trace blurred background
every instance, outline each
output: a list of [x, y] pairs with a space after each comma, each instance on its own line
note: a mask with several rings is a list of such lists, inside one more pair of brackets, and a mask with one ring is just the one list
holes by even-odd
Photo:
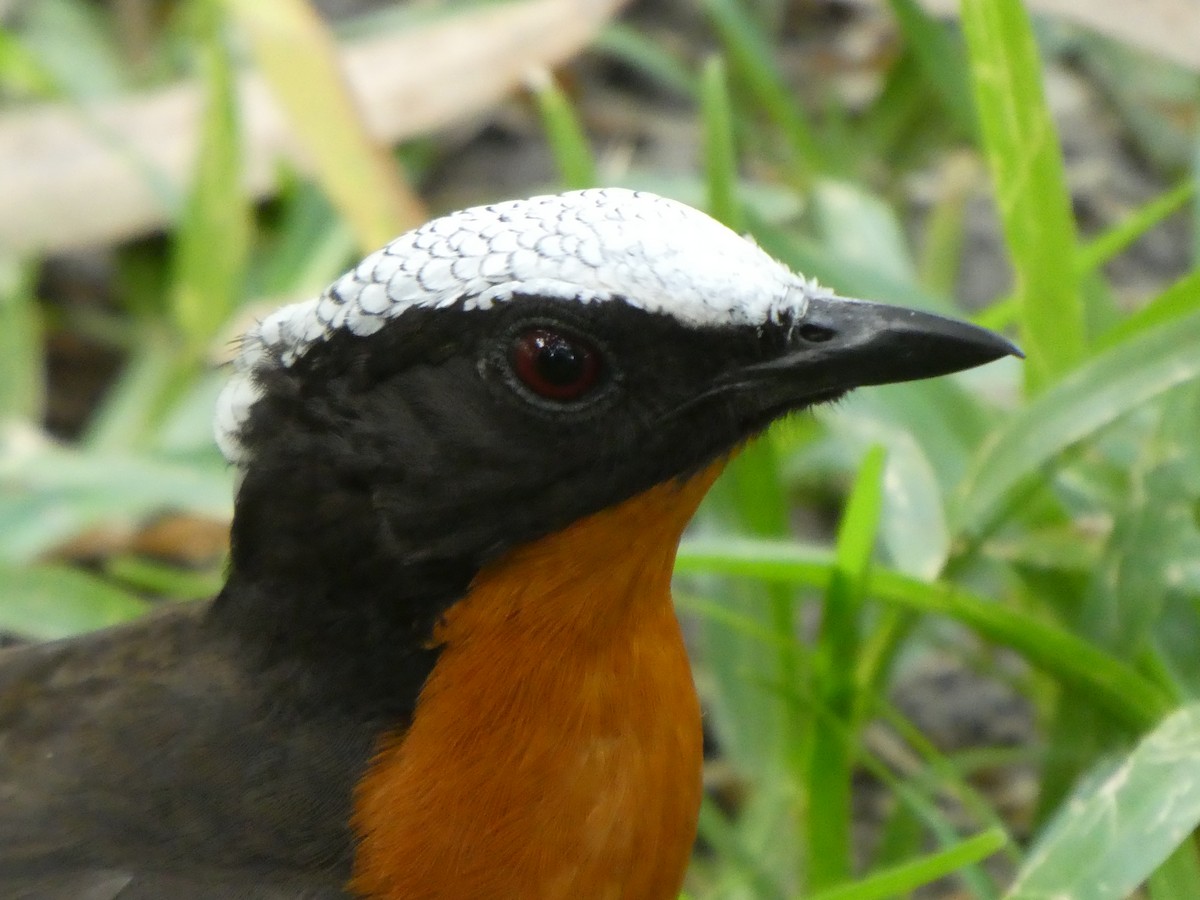
[[1200, 898], [1200, 425], [1200, 7], [1190, 0], [962, 0], [494, 0], [0, 0], [0, 643], [53, 639], [125, 621], [157, 604], [208, 599], [220, 588], [235, 477], [211, 443], [211, 412], [236, 335], [275, 306], [312, 296], [364, 254], [432, 215], [465, 205], [599, 184], [645, 188], [701, 207], [839, 293], [964, 315], [1016, 338], [1028, 354], [950, 379], [877, 388], [780, 425], [739, 459], [706, 502], [680, 552], [676, 591], [706, 712], [708, 789], [687, 893], [694, 898], [1072, 897]]

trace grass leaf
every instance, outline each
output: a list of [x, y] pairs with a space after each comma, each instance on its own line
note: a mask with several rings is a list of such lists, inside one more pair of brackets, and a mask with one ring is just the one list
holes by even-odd
[[618, 21], [607, 26], [599, 35], [593, 44], [593, 50], [606, 54], [634, 68], [663, 86], [685, 97], [693, 97], [698, 91], [697, 81], [692, 71], [674, 55], [660, 42], [625, 23]]
[[[1129, 725], [1141, 728], [1155, 721], [1172, 707], [1171, 697], [1160, 687], [1117, 658], [1056, 625], [1006, 607], [946, 583], [931, 584], [876, 566], [870, 574], [870, 597], [918, 613], [943, 615], [960, 622], [988, 640], [1013, 649], [1063, 683], [1072, 686], [1078, 699], [1093, 702]], [[828, 551], [782, 541], [746, 539], [716, 543], [692, 539], [684, 542], [677, 557], [677, 571], [685, 574], [707, 572], [827, 589], [835, 565]]]
[[1041, 85], [1041, 68], [1029, 18], [1019, 0], [962, 0], [962, 21], [970, 54], [970, 68], [985, 150], [991, 169], [999, 211], [1015, 271], [1020, 312], [1021, 340], [1027, 355], [1027, 385], [1037, 391], [1073, 368], [1085, 354], [1084, 312], [1075, 261], [1076, 239], [1069, 192], [1065, 180], [1061, 153]]
[[125, 622], [144, 614], [150, 607], [146, 602], [80, 570], [57, 566], [42, 566], [27, 568], [0, 566], [0, 629], [34, 640], [53, 640]]
[[58, 543], [99, 522], [123, 522], [173, 507], [222, 518], [230, 515], [234, 473], [215, 455], [203, 464], [188, 460], [169, 460], [158, 456], [103, 452], [85, 452], [49, 445], [26, 448], [20, 438], [7, 435], [0, 443], [0, 493], [8, 499], [0, 507], [0, 561], [31, 562]]
[[808, 844], [808, 882], [811, 890], [820, 890], [848, 879], [851, 873], [851, 826], [853, 745], [847, 738], [847, 730], [852, 734], [855, 699], [855, 672], [860, 641], [859, 618], [882, 502], [882, 479], [886, 455], [882, 447], [874, 446], [864, 457], [839, 526], [835, 564], [825, 592], [824, 615], [816, 651], [818, 691], [821, 703], [836, 719], [832, 726], [819, 719], [813, 730], [807, 770], [806, 836]]
[[774, 60], [774, 48], [758, 24], [743, 5], [733, 0], [703, 0], [702, 5], [721, 40], [732, 70], [745, 84], [749, 92], [768, 117], [782, 132], [798, 161], [808, 173], [817, 168], [822, 155], [811, 124], [806, 119], [803, 107], [792, 99]]
[[701, 106], [703, 114], [707, 207], [710, 214], [733, 230], [741, 232], [746, 230], [742, 206], [737, 196], [737, 154], [732, 112], [724, 61], [718, 56], [713, 56], [705, 61], [701, 81]]
[[889, 0], [889, 5], [924, 74], [924, 81], [938, 96], [959, 127], [969, 134], [974, 133], [977, 127], [975, 109], [972, 102], [965, 54], [960, 43], [946, 25], [922, 9], [915, 0]]
[[536, 69], [528, 80], [539, 109], [543, 128], [559, 172], [560, 180], [565, 189], [578, 190], [596, 186], [598, 182], [595, 163], [584, 131], [568, 97], [558, 85], [552, 73], [545, 69]]
[[1115, 345], [1144, 330], [1200, 310], [1200, 268], [1184, 276], [1126, 319], [1100, 335], [1096, 346], [1107, 348]]
[[1158, 224], [1184, 207], [1196, 194], [1196, 182], [1187, 180], [1144, 204], [1116, 225], [1084, 245], [1077, 257], [1077, 264], [1081, 273], [1094, 271], [1117, 256]]
[[1200, 311], [1145, 330], [1095, 357], [1005, 422], [987, 439], [960, 485], [951, 512], [952, 531], [977, 537], [989, 528], [1007, 496], [1062, 451], [1176, 385], [1200, 376]]
[[300, 137], [312, 155], [318, 179], [341, 214], [351, 223], [363, 253], [375, 249], [426, 218], [423, 206], [410, 191], [388, 150], [369, 135], [342, 73], [333, 37], [307, 0], [222, 0], [247, 30], [256, 61]]
[[240, 302], [251, 233], [250, 206], [242, 185], [242, 149], [236, 102], [234, 65], [223, 39], [220, 17], [208, 1], [199, 5], [204, 12], [204, 41], [200, 50], [208, 90], [196, 166], [174, 247], [175, 290], [172, 304], [176, 322], [185, 342], [183, 366], [198, 363], [213, 336]]
[[0, 419], [37, 420], [41, 418], [44, 403], [43, 362], [41, 355], [41, 320], [33, 288], [33, 267], [20, 265], [13, 259], [0, 256]]
[[880, 900], [906, 894], [973, 863], [981, 861], [1004, 847], [1008, 839], [1002, 829], [991, 829], [947, 848], [912, 861], [874, 872], [856, 883], [838, 887], [812, 895], [808, 900]]
[[1200, 823], [1200, 704], [1190, 704], [1163, 720], [1100, 784], [1093, 784], [1062, 807], [1059, 815], [1031, 853], [1005, 900], [1043, 900], [1054, 897], [1070, 897], [1074, 900], [1122, 900], [1144, 881]]

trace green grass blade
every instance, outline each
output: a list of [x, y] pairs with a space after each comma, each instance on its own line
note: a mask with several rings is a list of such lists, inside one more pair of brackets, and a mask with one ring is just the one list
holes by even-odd
[[741, 204], [737, 197], [737, 155], [732, 113], [724, 62], [718, 55], [706, 60], [701, 77], [701, 106], [703, 117], [707, 205], [709, 213], [735, 231], [741, 232], [745, 230], [744, 216]]
[[753, 888], [755, 897], [761, 900], [773, 900], [786, 896], [773, 881], [769, 872], [753, 852], [744, 845], [743, 834], [726, 816], [709, 797], [704, 797], [699, 814], [698, 832], [722, 858], [732, 864]]
[[1146, 329], [1095, 357], [1002, 424], [983, 445], [961, 483], [951, 513], [952, 532], [978, 537], [990, 528], [1007, 496], [1061, 452], [1178, 384], [1200, 376], [1200, 313], [1193, 313]]
[[762, 624], [755, 618], [736, 611], [721, 603], [703, 597], [682, 593], [677, 590], [673, 592], [675, 605], [679, 609], [702, 617], [772, 650], [780, 650], [795, 644], [796, 638], [789, 638]]
[[920, 282], [929, 292], [952, 297], [957, 284], [967, 238], [967, 225], [968, 205], [976, 179], [977, 164], [972, 157], [956, 157], [945, 165], [942, 187], [929, 212], [929, 217], [923, 237], [918, 268]]
[[93, 4], [68, 0], [40, 0], [21, 9], [17, 16], [11, 8], [5, 9], [5, 25], [15, 19], [19, 26], [19, 40], [27, 59], [33, 62], [35, 83], [50, 86], [76, 101], [91, 101], [118, 96], [132, 85], [132, 66], [105, 14], [104, 9]]
[[730, 65], [770, 120], [780, 129], [807, 174], [819, 168], [822, 155], [811, 125], [806, 119], [799, 102], [792, 98], [774, 61], [775, 50], [759, 25], [736, 0], [703, 0], [703, 7], [721, 40]]
[[[972, 752], [959, 753], [952, 759], [939, 750], [934, 741], [928, 737], [896, 707], [877, 693], [873, 705], [867, 712], [879, 716], [924, 762], [924, 768], [909, 776], [902, 784], [910, 790], [925, 786], [932, 804], [940, 797], [952, 796], [965, 814], [982, 826], [1006, 831], [1005, 823], [984, 789], [971, 784], [971, 769], [963, 763]], [[1008, 756], [1011, 761], [1025, 762], [1036, 756], [1032, 748], [1011, 749], [1005, 748], [980, 749], [975, 754], [984, 770], [995, 764], [1004, 765], [1003, 759]], [[1010, 841], [1005, 846], [1005, 856], [1019, 862], [1023, 857], [1023, 850]], [[976, 888], [974, 892], [998, 895], [989, 879], [987, 888]]]
[[255, 264], [251, 273], [252, 297], [285, 297], [315, 296], [352, 260], [357, 257], [353, 232], [315, 185], [305, 182], [297, 185], [283, 201], [269, 241], [256, 255]]
[[850, 878], [851, 871], [851, 823], [853, 747], [845, 732], [853, 733], [852, 717], [855, 703], [855, 674], [859, 643], [859, 616], [864, 592], [866, 575], [875, 541], [882, 502], [882, 476], [886, 455], [881, 447], [872, 447], [865, 456], [847, 503], [838, 535], [835, 563], [825, 594], [824, 615], [816, 653], [819, 700], [842, 727], [829, 727], [820, 719], [813, 730], [807, 770], [807, 870], [809, 889], [819, 891]]
[[1200, 704], [1192, 704], [1177, 711], [1158, 725], [1102, 783], [1090, 785], [1086, 792], [1062, 806], [1060, 814], [1030, 855], [1005, 900], [1043, 900], [1048, 897], [1070, 897], [1074, 900], [1123, 900], [1157, 868], [1200, 824]]
[[621, 22], [615, 22], [603, 29], [592, 46], [593, 51], [607, 54], [638, 70], [653, 80], [685, 97], [694, 96], [698, 90], [697, 80], [691, 70], [672, 54], [660, 43], [633, 27]]
[[904, 284], [917, 284], [916, 270], [901, 221], [892, 207], [879, 197], [849, 182], [830, 179], [819, 179], [810, 193], [811, 214], [818, 228], [823, 249], [836, 255], [839, 259], [864, 270], [872, 271]]
[[1200, 897], [1200, 846], [1193, 840], [1182, 843], [1154, 873], [1146, 885], [1150, 900], [1177, 900], [1177, 898]]
[[[1200, 555], [1200, 533], [1197, 529], [1197, 503], [1200, 499], [1200, 469], [1189, 471], [1186, 454], [1195, 446], [1196, 429], [1200, 426], [1200, 381], [1170, 391], [1149, 411], [1157, 421], [1139, 441], [1136, 455], [1129, 463], [1124, 496], [1110, 507], [1114, 521], [1103, 554], [1090, 579], [1090, 585], [1072, 621], [1075, 631], [1125, 659], [1137, 659], [1140, 650], [1149, 647], [1154, 628], [1162, 623], [1170, 596], [1181, 589], [1168, 573]], [[1188, 620], [1176, 622], [1174, 627], [1187, 628]]]
[[[841, 405], [835, 414], [826, 416], [830, 430], [862, 447], [878, 444], [888, 447], [883, 506], [879, 535], [890, 563], [902, 571], [931, 580], [940, 574], [950, 554], [951, 543], [945, 515], [943, 478], [950, 472], [959, 471], [967, 453], [959, 447], [955, 435], [946, 433], [945, 423], [937, 418], [963, 412], [962, 407], [946, 401], [948, 392], [936, 388], [925, 390], [932, 382], [921, 385], [901, 385], [899, 390], [872, 395], [862, 394]], [[921, 429], [928, 405], [935, 406], [929, 428]], [[944, 449], [938, 458], [931, 455], [931, 448]], [[968, 417], [960, 414], [959, 424]]]
[[[755, 642], [733, 632], [712, 630], [708, 656], [727, 709], [736, 706], [739, 717], [748, 711], [758, 717], [754, 722], [738, 721], [739, 730], [745, 735], [753, 730], [756, 742], [769, 744], [768, 757], [757, 758], [756, 765], [778, 764], [780, 748], [799, 748], [804, 724], [784, 699], [777, 696], [762, 700], [761, 691], [749, 684], [748, 678], [767, 679], [789, 685], [799, 683], [804, 668], [803, 649], [792, 639], [777, 644], [775, 655], [765, 657]], [[769, 435], [748, 444], [733, 458], [712, 493], [708, 508], [717, 510], [725, 525], [759, 536], [780, 537], [788, 533], [788, 509], [775, 446]], [[705, 183], [709, 213], [737, 232], [744, 228], [742, 203], [737, 193], [737, 154], [725, 69], [720, 57], [711, 57], [705, 65], [701, 81], [705, 158]], [[764, 628], [788, 639], [796, 634], [794, 596], [785, 586], [744, 585], [727, 598], [731, 606], [757, 610]], [[750, 709], [756, 696], [759, 710]]]
[[230, 516], [234, 474], [227, 465], [215, 458], [205, 465], [192, 461], [168, 460], [158, 456], [117, 453], [83, 452], [55, 445], [28, 447], [29, 441], [18, 436], [0, 435], [0, 495], [6, 499], [0, 506], [0, 562], [30, 563], [63, 541], [100, 522], [127, 521], [165, 509], [182, 509], [222, 518]]
[[[1152, 199], [1129, 215], [1126, 219], [1082, 245], [1076, 256], [1077, 271], [1081, 279], [1093, 274], [1175, 212], [1191, 198], [1195, 196], [1195, 181], [1188, 181]], [[1010, 295], [993, 303], [973, 318], [978, 325], [994, 330], [1004, 330], [1016, 322], [1020, 313], [1019, 297]], [[1098, 343], [1106, 347], [1113, 342], [1103, 335]], [[1123, 329], [1117, 327], [1116, 332], [1124, 333]]]
[[199, 600], [213, 597], [221, 590], [224, 580], [219, 570], [203, 571], [194, 571], [136, 556], [123, 555], [110, 558], [104, 565], [104, 571], [111, 579], [139, 592], [173, 600]]
[[0, 82], [12, 97], [24, 99], [48, 99], [62, 94], [62, 89], [53, 73], [48, 69], [39, 55], [20, 41], [8, 30], [0, 27]]
[[198, 364], [212, 338], [240, 302], [251, 234], [250, 205], [243, 189], [242, 150], [236, 102], [234, 63], [223, 39], [222, 19], [212, 0], [202, 0], [196, 7], [204, 12], [204, 30], [201, 54], [208, 92], [195, 173], [176, 237], [174, 251], [175, 290], [173, 300], [174, 319], [184, 340], [183, 366]]
[[[944, 583], [931, 584], [876, 566], [870, 574], [870, 597], [919, 613], [947, 616], [964, 624], [989, 641], [1011, 648], [1066, 685], [1072, 686], [1078, 699], [1091, 701], [1133, 727], [1146, 727], [1172, 708], [1172, 699], [1160, 687], [1117, 658], [1056, 625], [1009, 608]], [[788, 542], [742, 539], [712, 543], [696, 540], [684, 541], [677, 558], [677, 571], [686, 574], [704, 572], [827, 588], [835, 566], [828, 551]]]
[[426, 218], [423, 206], [410, 190], [388, 149], [374, 140], [368, 132], [343, 75], [334, 38], [307, 0], [221, 0], [234, 14], [248, 34], [254, 57], [300, 138], [312, 156], [317, 178], [338, 210], [354, 229], [360, 250], [370, 252]]
[[[948, 790], [979, 820], [1003, 833], [1004, 829], [986, 803], [965, 781], [955, 765], [942, 757], [912, 726], [902, 722], [902, 718], [892, 711], [887, 719], [926, 760], [928, 769], [913, 779], [899, 779], [889, 765], [861, 746], [855, 762], [892, 792], [901, 806], [946, 849], [959, 841], [957, 829], [938, 807]], [[812, 695], [804, 684], [789, 687], [764, 684], [763, 690], [791, 695], [796, 706], [831, 734], [839, 737], [849, 748], [855, 741], [851, 726]], [[684, 608], [754, 637], [765, 647], [774, 647], [779, 641], [778, 636], [762, 629], [748, 617], [732, 614], [717, 602], [685, 596], [680, 602]], [[984, 900], [999, 896], [988, 878], [968, 862], [959, 867], [959, 875], [970, 888], [971, 896]], [[739, 857], [750, 850], [742, 840], [734, 852], [723, 843], [717, 851], [723, 856]], [[752, 896], [767, 897], [775, 894], [757, 886]], [[789, 809], [795, 802], [788, 793], [778, 798]], [[770, 852], [764, 845], [753, 859]], [[707, 836], [702, 814], [701, 834]], [[874, 711], [876, 704], [871, 703], [863, 706]], [[722, 819], [720, 823], [728, 830], [729, 824]], [[770, 826], [774, 835], [778, 833], [777, 826]]]
[[0, 565], [0, 630], [16, 634], [34, 640], [53, 640], [121, 623], [138, 617], [150, 608], [146, 602], [80, 570], [57, 566], [18, 568]]
[[135, 350], [126, 361], [120, 376], [92, 415], [81, 443], [89, 451], [119, 451], [145, 446], [164, 413], [165, 394], [178, 379], [188, 377], [195, 372], [184, 359], [182, 375], [178, 344], [168, 329], [149, 327], [143, 329]]
[[1126, 319], [1099, 336], [1096, 346], [1103, 348], [1114, 346], [1138, 333], [1166, 322], [1200, 311], [1200, 269], [1196, 269], [1183, 277]]
[[1029, 19], [1019, 0], [962, 0], [961, 15], [970, 55], [970, 68], [983, 141], [992, 174], [999, 211], [1016, 276], [1022, 344], [1027, 356], [1027, 385], [1036, 391], [1056, 380], [1083, 359], [1085, 348], [1084, 311], [1075, 261], [1076, 237], [1060, 149], [1041, 87], [1041, 69]]
[[564, 188], [573, 190], [594, 187], [598, 183], [595, 163], [584, 131], [569, 99], [559, 86], [551, 72], [539, 68], [529, 78], [530, 88], [536, 100], [544, 130]]
[[[734, 718], [739, 734], [726, 735], [726, 742], [754, 753], [754, 759], [739, 759], [760, 766], [779, 764], [785, 754], [787, 769], [794, 775], [799, 762], [789, 754], [801, 745], [805, 723], [783, 697], [765, 696], [753, 681], [769, 681], [792, 685], [802, 682], [806, 668], [805, 647], [791, 639], [797, 634], [795, 592], [785, 585], [740, 584], [720, 596], [731, 610], [751, 612], [761, 627], [780, 637], [773, 654], [764, 654], [757, 640], [721, 628], [709, 630], [706, 656], [714, 674], [723, 703]], [[788, 531], [786, 492], [779, 471], [777, 454], [769, 435], [751, 443], [734, 458], [711, 492], [706, 507], [720, 518], [722, 530], [734, 530], [762, 537], [782, 538]]]
[[1148, 881], [1146, 885], [1150, 900], [1176, 900], [1180, 898], [1200, 897], [1200, 845], [1194, 840], [1183, 842], [1154, 873]]
[[845, 585], [846, 595], [840, 598], [844, 600], [860, 598], [875, 541], [882, 500], [882, 477], [887, 454], [882, 446], [875, 446], [868, 451], [861, 463], [858, 476], [848, 498], [838, 533], [836, 556], [838, 569], [847, 580]]
[[1187, 180], [1143, 205], [1115, 226], [1084, 245], [1078, 255], [1077, 264], [1081, 273], [1093, 272], [1117, 256], [1154, 227], [1184, 207], [1196, 194], [1196, 181]]
[[1004, 847], [1008, 836], [1000, 829], [991, 829], [924, 857], [876, 872], [855, 883], [823, 891], [810, 896], [807, 900], [881, 900], [906, 894], [969, 865], [982, 861]]
[[14, 260], [0, 257], [0, 420], [18, 419], [40, 421], [44, 403], [43, 364], [41, 353], [41, 322], [33, 290], [33, 266], [21, 266]]
[[948, 298], [929, 293], [913, 280], [895, 277], [889, 272], [864, 264], [865, 253], [847, 253], [822, 241], [818, 242], [766, 222], [751, 211], [749, 215], [750, 230], [764, 250], [808, 277], [817, 277], [822, 283], [835, 287], [840, 295], [880, 301], [953, 315], [953, 305]]
[[943, 23], [924, 11], [914, 0], [889, 0], [889, 5], [908, 44], [912, 49], [924, 73], [925, 81], [937, 94], [959, 127], [969, 134], [975, 133], [977, 126], [975, 110], [970, 93], [969, 74], [962, 46]]
[[[1200, 192], [1198, 192], [1191, 205], [1192, 233], [1193, 237], [1191, 258], [1194, 265], [1200, 266]], [[1195, 183], [1200, 184], [1200, 137], [1194, 137], [1193, 141], [1194, 145], [1191, 160], [1191, 180]]]
[[900, 605], [912, 610], [949, 616], [968, 626], [990, 641], [1012, 648], [1065, 684], [1076, 687], [1078, 700], [1086, 699], [1106, 709], [1126, 724], [1139, 728], [1155, 720], [1171, 707], [1171, 698], [1155, 684], [1116, 658], [1059, 626], [1029, 616], [948, 585], [928, 585], [897, 573], [877, 571], [872, 577], [872, 591], [883, 601]]

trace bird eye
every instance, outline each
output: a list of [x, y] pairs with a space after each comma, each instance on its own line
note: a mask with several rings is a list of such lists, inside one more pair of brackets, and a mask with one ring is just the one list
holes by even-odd
[[510, 363], [513, 373], [524, 386], [541, 398], [562, 402], [568, 402], [580, 399], [597, 384], [601, 373], [601, 359], [599, 353], [582, 339], [544, 327], [536, 327], [519, 333], [514, 339], [510, 349]]

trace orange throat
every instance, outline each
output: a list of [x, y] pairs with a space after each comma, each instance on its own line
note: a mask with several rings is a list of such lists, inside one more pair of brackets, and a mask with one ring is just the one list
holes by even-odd
[[480, 572], [466, 597], [449, 610], [434, 635], [441, 654], [419, 697], [412, 725], [406, 733], [386, 736], [357, 790], [352, 824], [358, 841], [350, 890], [376, 898], [476, 898], [658, 900], [676, 897], [689, 859], [700, 801], [702, 760], [700, 711], [669, 588], [678, 539], [724, 461], [686, 481], [665, 483], [506, 555]]

